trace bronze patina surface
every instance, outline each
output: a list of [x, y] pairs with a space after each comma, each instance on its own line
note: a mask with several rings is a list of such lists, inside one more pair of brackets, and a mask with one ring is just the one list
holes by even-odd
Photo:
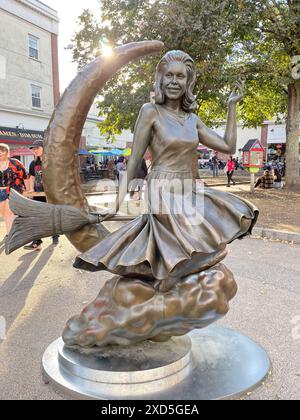
[[132, 153], [127, 170], [128, 179], [121, 183], [119, 196], [120, 202], [124, 199], [131, 181], [135, 178], [142, 158], [148, 146], [152, 155], [152, 169], [147, 179], [147, 213], [128, 223], [76, 259], [75, 267], [91, 271], [106, 270], [121, 276], [108, 282], [95, 301], [86, 308], [81, 315], [69, 321], [63, 335], [66, 345], [103, 346], [110, 344], [123, 344], [127, 345], [147, 339], [165, 340], [174, 335], [185, 334], [192, 329], [204, 327], [228, 312], [228, 302], [235, 294], [237, 289], [232, 274], [222, 265], [218, 264], [226, 255], [226, 244], [250, 233], [259, 212], [252, 204], [231, 195], [204, 188], [197, 189], [192, 172], [192, 161], [199, 141], [209, 147], [224, 153], [234, 153], [236, 146], [236, 105], [242, 98], [242, 85], [230, 95], [227, 127], [224, 139], [211, 130], [192, 112], [195, 107], [195, 99], [192, 92], [195, 81], [195, 71], [193, 60], [186, 54], [180, 51], [173, 51], [166, 54], [158, 65], [156, 73], [156, 103], [143, 105], [135, 128]]
[[[101, 56], [81, 70], [65, 91], [54, 112], [45, 135], [45, 143], [43, 165], [43, 179], [48, 202], [55, 204], [70, 204], [88, 212], [89, 208], [80, 184], [78, 161], [78, 151], [83, 127], [89, 111], [96, 96], [106, 83], [110, 79], [126, 64], [146, 55], [160, 51], [163, 47], [163, 43], [158, 41], [145, 41], [125, 45], [114, 49], [112, 55], [108, 57]], [[87, 250], [104, 238], [107, 233], [103, 226], [95, 225], [87, 225], [81, 229], [67, 235], [69, 239], [76, 248], [81, 251]]]
[[218, 264], [213, 268], [203, 272], [182, 278], [168, 291], [162, 292], [156, 289], [154, 285], [136, 279], [124, 278], [117, 276], [107, 282], [95, 300], [84, 309], [80, 315], [69, 320], [63, 334], [63, 340], [67, 346], [91, 347], [95, 346], [100, 347], [113, 344], [132, 345], [148, 339], [155, 341], [165, 341], [174, 336], [181, 336], [196, 328], [203, 328], [224, 316], [229, 311], [229, 302], [236, 294], [237, 286], [232, 273], [222, 264]]
[[[101, 347], [111, 344], [127, 345], [149, 339], [165, 340], [174, 335], [182, 335], [194, 328], [202, 328], [228, 312], [228, 303], [237, 290], [232, 274], [220, 262], [226, 257], [226, 244], [250, 234], [259, 212], [251, 203], [232, 195], [206, 188], [192, 177], [192, 162], [199, 142], [212, 149], [229, 154], [235, 153], [237, 136], [236, 117], [236, 105], [243, 97], [243, 86], [239, 82], [229, 98], [227, 127], [223, 138], [205, 125], [193, 111], [196, 105], [193, 90], [196, 78], [194, 62], [188, 54], [180, 51], [170, 51], [158, 63], [155, 78], [155, 104], [145, 104], [142, 108], [135, 127], [132, 153], [127, 169], [127, 174], [121, 182], [116, 210], [124, 199], [132, 182], [136, 176], [146, 149], [150, 148], [152, 155], [152, 169], [147, 179], [146, 212], [110, 234], [99, 222], [114, 217], [115, 211], [103, 217], [91, 215], [80, 186], [77, 164], [77, 151], [84, 122], [95, 95], [120, 67], [135, 58], [162, 49], [162, 43], [150, 41], [120, 47], [107, 59], [100, 58], [82, 70], [66, 91], [53, 115], [46, 137], [45, 158], [45, 189], [50, 205], [43, 204], [45, 220], [49, 208], [48, 225], [44, 235], [50, 236], [52, 232], [66, 233], [73, 244], [83, 252], [76, 260], [75, 267], [91, 271], [105, 270], [118, 275], [104, 286], [95, 302], [89, 305], [79, 317], [72, 318], [68, 323], [63, 335], [66, 345], [85, 347], [97, 346]], [[12, 196], [12, 205], [19, 215], [8, 241], [7, 252], [16, 248], [14, 241], [19, 240], [23, 217], [28, 230], [28, 219], [35, 209], [25, 210], [26, 199]], [[63, 217], [64, 210], [68, 212], [71, 225]], [[56, 177], [57, 173], [64, 173], [63, 177]]]

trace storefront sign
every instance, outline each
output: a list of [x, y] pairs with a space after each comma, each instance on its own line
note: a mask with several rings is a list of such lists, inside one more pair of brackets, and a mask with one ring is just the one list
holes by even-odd
[[44, 138], [44, 132], [42, 131], [28, 130], [16, 129], [4, 127], [0, 127], [0, 142], [18, 144], [31, 144], [33, 141], [38, 140], [43, 140]]

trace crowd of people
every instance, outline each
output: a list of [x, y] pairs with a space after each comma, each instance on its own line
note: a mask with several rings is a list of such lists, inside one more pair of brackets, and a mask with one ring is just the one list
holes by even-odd
[[[98, 173], [100, 178], [104, 178], [107, 177], [111, 179], [116, 179], [120, 182], [123, 175], [127, 169], [128, 158], [121, 156], [120, 157], [107, 159], [102, 162], [98, 163], [89, 163], [89, 170], [91, 174]], [[143, 181], [146, 177], [148, 173], [148, 168], [145, 159], [143, 159], [141, 167], [137, 175], [137, 179], [130, 194], [131, 199], [135, 197], [135, 191], [137, 194], [140, 200], [143, 186]]]
[[[8, 145], [0, 142], [0, 215], [4, 220], [6, 232], [6, 237], [11, 229], [15, 216], [9, 208], [9, 198], [12, 188], [22, 195], [25, 191], [29, 193], [33, 200], [46, 202], [46, 197], [44, 193], [43, 176], [43, 168], [42, 164], [44, 149], [42, 140], [36, 140], [30, 147], [34, 154], [34, 158], [29, 167], [28, 173], [23, 164], [18, 160], [10, 157], [10, 149]], [[117, 159], [110, 159], [98, 165], [96, 163], [93, 170], [106, 169], [113, 172], [119, 181], [127, 167], [127, 159], [121, 156]], [[133, 200], [136, 192], [139, 200], [142, 198], [142, 193], [144, 181], [148, 173], [148, 169], [145, 160], [143, 159], [141, 167], [137, 176], [137, 181], [132, 187], [130, 196]], [[42, 239], [37, 239], [23, 248], [27, 250], [41, 250]], [[52, 238], [53, 245], [59, 244], [59, 235]]]
[[88, 158], [86, 163], [80, 170], [86, 175], [85, 180], [87, 181], [93, 178], [103, 179], [107, 178], [112, 179], [119, 179], [120, 171], [126, 170], [127, 164], [127, 158], [123, 156], [113, 158], [107, 158], [101, 162], [95, 162], [95, 158]]
[[[218, 153], [214, 153], [207, 162], [204, 162], [203, 159], [199, 159], [199, 169], [210, 169], [212, 173], [213, 177], [218, 177], [221, 171], [227, 176], [227, 187], [231, 187], [231, 184], [235, 185], [235, 181], [233, 177], [235, 171], [239, 170], [244, 170], [242, 163], [238, 157], [234, 158], [230, 156], [227, 162], [223, 159], [218, 157]], [[263, 170], [264, 170], [264, 174], [256, 180], [255, 188], [261, 188], [266, 189], [273, 188], [280, 189], [283, 185], [282, 180], [284, 176], [285, 172], [285, 164], [281, 159], [277, 159], [270, 162], [265, 162]]]
[[[10, 158], [10, 150], [8, 145], [4, 144], [0, 144], [0, 216], [4, 219], [7, 236], [10, 231], [15, 217], [9, 207], [9, 197], [12, 189], [22, 194], [26, 191], [33, 194], [33, 199], [39, 201], [46, 202], [46, 198], [44, 194], [42, 171], [43, 141], [41, 140], [37, 140], [29, 147], [33, 150], [34, 156], [34, 160], [31, 162], [28, 173], [23, 164], [17, 159]], [[43, 241], [39, 239], [23, 247], [27, 250], [40, 250]], [[55, 236], [53, 239], [53, 245], [57, 245], [59, 242], [59, 237]]]

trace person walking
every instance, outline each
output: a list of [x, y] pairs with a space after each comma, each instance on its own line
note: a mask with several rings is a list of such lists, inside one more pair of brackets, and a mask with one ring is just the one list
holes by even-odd
[[281, 189], [282, 187], [282, 176], [279, 168], [277, 164], [274, 169], [274, 188], [277, 189]]
[[218, 176], [219, 166], [219, 161], [217, 153], [217, 151], [212, 158], [212, 165], [213, 177], [217, 177]]
[[[35, 159], [31, 162], [29, 170], [29, 192], [35, 192], [39, 193], [44, 192], [43, 180], [42, 173], [43, 169], [42, 168], [42, 158], [44, 150], [43, 145], [43, 140], [37, 140], [29, 147], [34, 151]], [[34, 241], [30, 244], [25, 246], [24, 249], [29, 250], [40, 250], [43, 241], [40, 239]], [[35, 196], [33, 199], [36, 201], [47, 202], [46, 197], [42, 196]], [[59, 236], [57, 235], [52, 237], [53, 245], [58, 245], [59, 241]]]
[[9, 157], [10, 149], [6, 144], [1, 143], [0, 146], [0, 216], [4, 218], [5, 225], [6, 229], [6, 234], [7, 236], [11, 228], [15, 216], [12, 212], [9, 207], [9, 195], [12, 188], [21, 194], [26, 190], [25, 181], [27, 178], [27, 174], [25, 168], [19, 160], [13, 159]]
[[148, 174], [148, 170], [145, 159], [143, 157], [142, 162], [140, 168], [137, 175], [137, 179], [135, 180], [134, 181], [133, 189], [134, 190], [130, 191], [130, 197], [132, 200], [134, 196], [136, 191], [138, 192], [138, 200], [141, 200], [142, 198], [142, 194], [144, 183], [144, 181]]
[[120, 156], [122, 157], [119, 157], [116, 165], [117, 177], [118, 181], [121, 182], [121, 177], [123, 172], [126, 171], [126, 165], [124, 156]]
[[233, 176], [235, 169], [235, 162], [232, 156], [231, 155], [227, 163], [227, 176], [228, 182], [227, 187], [230, 187], [231, 181], [235, 186], [235, 181], [233, 180]]
[[234, 159], [235, 165], [235, 171], [239, 171], [238, 170], [240, 166], [239, 159], [238, 157]]

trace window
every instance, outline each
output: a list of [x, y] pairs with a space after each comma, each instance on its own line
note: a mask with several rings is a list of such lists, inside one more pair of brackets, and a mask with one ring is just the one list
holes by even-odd
[[39, 56], [39, 39], [36, 37], [32, 35], [29, 35], [29, 57], [33, 59], [38, 60]]
[[41, 108], [41, 87], [33, 85], [31, 85], [32, 101], [32, 107], [37, 108]]

